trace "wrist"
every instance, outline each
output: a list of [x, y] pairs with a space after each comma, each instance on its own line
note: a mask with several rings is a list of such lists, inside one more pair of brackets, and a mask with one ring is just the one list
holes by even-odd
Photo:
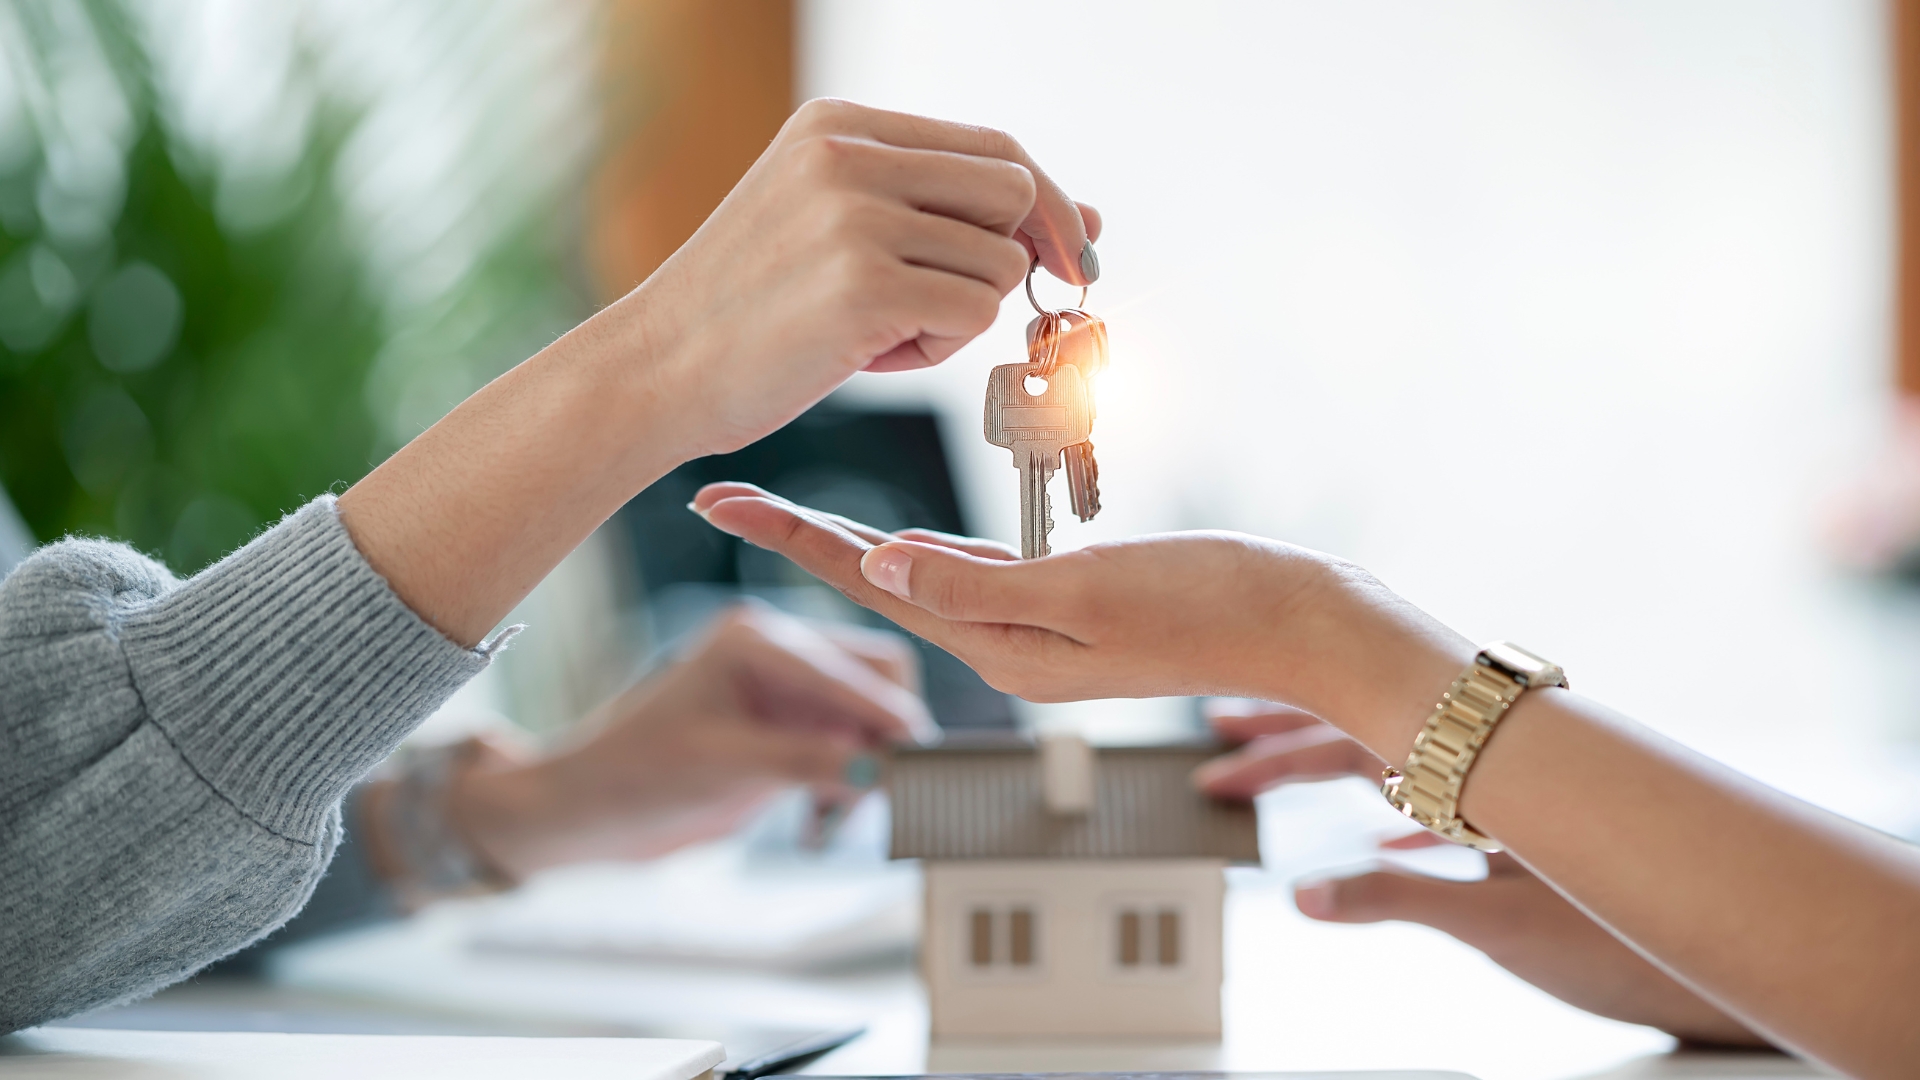
[[687, 460], [737, 449], [743, 442], [731, 440], [725, 414], [729, 396], [739, 396], [744, 388], [715, 378], [729, 351], [727, 344], [714, 341], [710, 330], [683, 317], [700, 299], [680, 281], [676, 259], [670, 259], [647, 280], [585, 322], [577, 331], [610, 366], [612, 382], [635, 416], [645, 416], [646, 431], [672, 457], [668, 468]]
[[1294, 661], [1281, 669], [1268, 665], [1269, 680], [1278, 675], [1284, 684], [1261, 687], [1254, 695], [1303, 707], [1360, 742], [1383, 761], [1403, 762], [1437, 700], [1478, 651], [1471, 642], [1395, 594], [1363, 570], [1339, 562], [1324, 567], [1324, 577], [1307, 593], [1304, 611], [1292, 614], [1282, 642], [1272, 642], [1268, 648], [1287, 650], [1289, 641], [1299, 643]]
[[702, 445], [702, 418], [688, 370], [697, 368], [687, 336], [660, 317], [666, 308], [647, 283], [587, 319], [533, 359], [553, 371], [551, 377], [564, 387], [552, 424], [579, 448], [576, 456], [591, 458], [618, 478], [621, 489], [641, 490], [681, 463], [711, 452]]
[[1395, 764], [1406, 761], [1417, 736], [1448, 687], [1473, 661], [1475, 646], [1443, 626], [1433, 630], [1401, 628], [1375, 635], [1357, 657], [1351, 672], [1350, 702], [1346, 706], [1349, 721], [1346, 730], [1383, 760]]
[[351, 803], [352, 819], [348, 822], [375, 876], [392, 890], [402, 908], [411, 910], [445, 897], [499, 891], [514, 886], [522, 875], [496, 862], [474, 842], [464, 800], [474, 788], [473, 780], [510, 759], [506, 751], [483, 737], [445, 746], [401, 749], [389, 777], [368, 783]]
[[558, 862], [549, 856], [549, 822], [552, 803], [543, 765], [538, 763], [484, 771], [471, 769], [450, 785], [445, 809], [450, 826], [480, 860], [519, 881]]

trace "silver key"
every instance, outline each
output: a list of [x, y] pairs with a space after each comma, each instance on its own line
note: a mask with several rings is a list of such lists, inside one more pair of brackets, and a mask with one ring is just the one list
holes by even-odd
[[1038, 558], [1051, 554], [1048, 539], [1052, 524], [1048, 483], [1060, 464], [1063, 449], [1087, 442], [1092, 426], [1092, 401], [1080, 369], [1068, 364], [1057, 369], [1038, 394], [1029, 392], [1026, 381], [1039, 370], [1031, 363], [995, 366], [990, 373], [983, 418], [984, 433], [988, 442], [1009, 449], [1021, 474], [1021, 557]]
[[[1107, 335], [1103, 320], [1076, 309], [1068, 309], [1038, 316], [1026, 328], [1030, 360], [1048, 372], [1064, 365], [1078, 368], [1086, 381], [1090, 413], [1097, 418], [1091, 380], [1106, 368], [1108, 361]], [[1064, 464], [1067, 475], [1071, 508], [1081, 522], [1092, 520], [1101, 510], [1097, 464], [1092, 443], [1088, 441], [1064, 449]]]
[[1071, 510], [1081, 522], [1090, 521], [1100, 512], [1101, 506], [1098, 482], [1098, 467], [1091, 440], [1063, 448], [1064, 468], [1067, 476]]

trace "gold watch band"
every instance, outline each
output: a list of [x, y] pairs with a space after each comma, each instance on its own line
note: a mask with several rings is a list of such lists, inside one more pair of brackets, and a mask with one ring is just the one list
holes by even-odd
[[1495, 842], [1468, 826], [1457, 813], [1464, 782], [1481, 749], [1504, 714], [1525, 690], [1542, 686], [1569, 686], [1562, 668], [1510, 643], [1500, 642], [1485, 646], [1445, 693], [1414, 742], [1405, 767], [1384, 770], [1382, 791], [1390, 804], [1413, 821], [1446, 838], [1489, 853], [1500, 850]]

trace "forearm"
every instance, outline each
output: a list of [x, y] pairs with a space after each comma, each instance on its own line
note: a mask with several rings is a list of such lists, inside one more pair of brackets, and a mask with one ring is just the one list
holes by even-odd
[[632, 496], [693, 453], [661, 377], [665, 365], [659, 345], [638, 332], [630, 308], [646, 304], [648, 297], [636, 292], [477, 392], [340, 497], [339, 512], [361, 553], [416, 613], [461, 645], [475, 645], [564, 557]]
[[[1463, 793], [1461, 817], [1496, 839], [1575, 904], [1676, 977], [1778, 1043], [1860, 1075], [1900, 1075], [1920, 1049], [1920, 1032], [1907, 1013], [1920, 995], [1920, 939], [1911, 930], [1920, 913], [1920, 854], [1912, 846], [1792, 799], [1569, 692], [1550, 688], [1521, 696], [1476, 760]], [[1302, 635], [1289, 670], [1262, 672], [1258, 690], [1303, 704], [1343, 728], [1388, 763], [1404, 761], [1434, 702], [1474, 654], [1473, 646], [1364, 576], [1335, 573], [1342, 600], [1304, 609], [1336, 613]]]
[[340, 509], [359, 548], [414, 610], [457, 642], [476, 643], [553, 566], [626, 500], [684, 459], [740, 447], [780, 427], [861, 369], [888, 370], [937, 364], [993, 323], [1001, 299], [1025, 278], [1033, 252], [1055, 273], [1083, 285], [1097, 268], [1083, 214], [1009, 137], [990, 131], [823, 100], [801, 107], [707, 223], [641, 287], [475, 395], [346, 493]]
[[486, 664], [485, 656], [459, 648], [414, 616], [359, 556], [326, 498], [311, 504], [185, 584], [130, 551], [92, 540], [51, 544], [0, 585], [0, 738], [18, 750], [0, 759], [0, 978], [0, 1030], [29, 1025], [160, 987], [247, 943], [297, 911], [333, 851], [341, 796], [446, 697]]
[[1461, 814], [1490, 834], [1570, 899], [1663, 967], [1777, 1042], [1859, 1076], [1906, 1075], [1920, 1047], [1920, 1031], [1910, 1013], [1920, 994], [1920, 939], [1912, 932], [1920, 907], [1920, 860], [1911, 846], [1787, 797], [1569, 692], [1550, 690], [1526, 694], [1496, 730], [1466, 784]]

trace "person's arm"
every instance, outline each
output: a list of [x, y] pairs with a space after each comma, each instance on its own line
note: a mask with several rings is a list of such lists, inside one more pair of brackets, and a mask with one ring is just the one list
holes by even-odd
[[[1436, 928], [1479, 950], [1517, 976], [1577, 1007], [1618, 1020], [1657, 1027], [1694, 1046], [1771, 1048], [1764, 1039], [1667, 974], [1578, 909], [1509, 854], [1488, 854], [1488, 875], [1477, 881], [1448, 880], [1390, 867], [1312, 877], [1295, 885], [1298, 910], [1312, 919], [1341, 923], [1414, 922]], [[1206, 706], [1212, 728], [1222, 740], [1237, 747], [1196, 769], [1195, 782], [1206, 793], [1226, 801], [1246, 801], [1275, 786], [1358, 776], [1378, 783], [1386, 763], [1357, 742], [1309, 714], [1277, 704], [1216, 698]], [[1381, 851], [1397, 851], [1448, 843], [1430, 832], [1420, 831], [1381, 842]]]
[[460, 648], [414, 615], [358, 554], [326, 497], [297, 512], [240, 550], [185, 583], [124, 547], [93, 541], [64, 540], [41, 548], [0, 584], [0, 1033], [153, 991], [258, 938], [303, 905], [338, 842], [340, 798], [430, 711], [487, 663], [487, 651]]
[[486, 659], [485, 634], [570, 550], [631, 496], [682, 460], [746, 444], [794, 417], [856, 372], [935, 364], [987, 327], [1036, 254], [1057, 275], [1084, 282], [1077, 256], [1098, 228], [1098, 216], [1068, 200], [1003, 133], [833, 102], [804, 105], [695, 237], [634, 292], [486, 387], [334, 501], [322, 497], [235, 555], [184, 584], [124, 548], [73, 541], [40, 550], [0, 586], [0, 1032], [154, 990], [259, 937], [301, 906], [333, 850], [342, 795]]
[[439, 822], [402, 821], [393, 804], [401, 786], [422, 782], [426, 761], [402, 759], [388, 775], [359, 784], [343, 806], [344, 836], [306, 907], [275, 933], [218, 965], [214, 973], [253, 973], [272, 950], [370, 922], [386, 920], [471, 887], [470, 881], [450, 888], [407, 854], [425, 827], [432, 842], [459, 845], [458, 858], [484, 866], [493, 882], [516, 882], [542, 869], [590, 859], [647, 859], [730, 831], [774, 793], [802, 784], [832, 804], [857, 799], [871, 779], [856, 761], [889, 743], [924, 740], [937, 730], [917, 693], [918, 656], [899, 634], [803, 621], [760, 604], [743, 604], [718, 617], [678, 657], [596, 710], [571, 741], [544, 753], [529, 753], [486, 738], [427, 752], [455, 751], [459, 765], [416, 811], [436, 816]]
[[[1461, 814], [1578, 906], [1685, 985], [1773, 1042], [1855, 1076], [1909, 1076], [1920, 1045], [1911, 1007], [1920, 999], [1920, 854], [1914, 847], [1773, 791], [1569, 691], [1548, 689], [1526, 693], [1494, 733], [1467, 782]], [[905, 541], [801, 509], [739, 484], [704, 490], [695, 504], [715, 526], [788, 556], [841, 591], [967, 660], [995, 687], [1035, 700], [1216, 693], [1284, 702], [1326, 719], [1386, 761], [1404, 760], [1434, 701], [1474, 657], [1475, 647], [1353, 565], [1292, 545], [1226, 533], [1173, 534], [1102, 545], [1025, 562], [981, 541], [953, 547], [923, 533]]]
[[[502, 877], [516, 881], [544, 869], [581, 861], [648, 859], [731, 831], [775, 793], [798, 785], [812, 788], [823, 800], [850, 801], [871, 781], [854, 762], [890, 744], [924, 740], [938, 731], [914, 687], [918, 677], [917, 656], [899, 634], [813, 624], [757, 604], [736, 607], [714, 620], [682, 656], [602, 705], [571, 739], [543, 754], [500, 756], [453, 779], [443, 808], [453, 832]], [[404, 881], [412, 875], [393, 838], [393, 823], [371, 806], [362, 831], [385, 878]]]
[[739, 448], [782, 426], [858, 371], [912, 368], [938, 363], [993, 323], [1001, 298], [1024, 280], [1033, 251], [1054, 274], [1085, 284], [1079, 255], [1099, 229], [1098, 215], [1071, 200], [1002, 132], [829, 101], [804, 105], [695, 236], [638, 288], [471, 397], [341, 496], [340, 512], [362, 553], [414, 609], [458, 643], [477, 642], [564, 556], [630, 498], [682, 461]]

